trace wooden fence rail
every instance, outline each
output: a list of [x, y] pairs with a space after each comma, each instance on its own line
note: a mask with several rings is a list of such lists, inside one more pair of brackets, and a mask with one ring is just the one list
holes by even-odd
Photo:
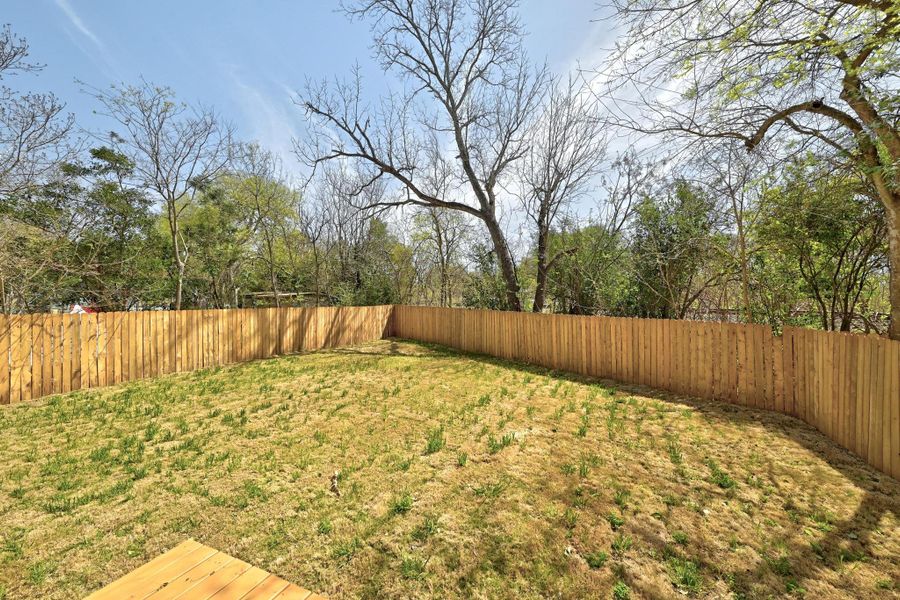
[[881, 471], [900, 479], [900, 343], [879, 337], [788, 328], [777, 338], [767, 326], [722, 323], [537, 314], [405, 306], [371, 307], [251, 309], [108, 313], [85, 315], [0, 315], [0, 403], [20, 402], [48, 395], [301, 351], [349, 345], [393, 336], [443, 344], [451, 347], [563, 370], [784, 413], [804, 420]]
[[644, 385], [681, 394], [776, 411], [801, 418], [881, 471], [900, 479], [900, 342], [873, 336], [786, 328], [782, 337], [775, 337], [768, 326], [684, 321], [537, 314], [423, 307], [395, 306], [393, 316], [393, 334], [398, 337], [438, 343], [455, 348], [628, 383]]
[[344, 346], [388, 337], [392, 306], [371, 307], [251, 309], [120, 312], [77, 315], [36, 314], [0, 316], [0, 404], [20, 402], [52, 394], [116, 384], [133, 380], [268, 357], [305, 350]]

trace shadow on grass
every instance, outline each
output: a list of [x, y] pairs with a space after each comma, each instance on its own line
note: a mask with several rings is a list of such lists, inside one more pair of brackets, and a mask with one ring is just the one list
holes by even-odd
[[[890, 513], [900, 518], [900, 482], [878, 471], [847, 450], [834, 443], [813, 427], [796, 418], [782, 414], [720, 401], [699, 399], [637, 385], [623, 384], [612, 380], [585, 376], [491, 356], [464, 352], [440, 345], [416, 341], [391, 338], [386, 351], [376, 351], [363, 348], [341, 348], [327, 351], [343, 355], [402, 356], [427, 360], [464, 356], [478, 362], [577, 383], [600, 383], [623, 392], [690, 407], [713, 423], [760, 425], [806, 448], [854, 484], [864, 494], [855, 512], [849, 519], [831, 524], [824, 538], [815, 545], [802, 542], [802, 538], [795, 537], [786, 542], [787, 557], [806, 559], [774, 566], [769, 562], [776, 557], [764, 557], [755, 564], [748, 564], [743, 574], [734, 574], [736, 591], [764, 581], [773, 575], [781, 577], [785, 586], [804, 586], [804, 582], [812, 582], [847, 563], [863, 560], [870, 552], [872, 532], [879, 528], [882, 518]], [[666, 542], [658, 536], [643, 541], [659, 552], [664, 552]], [[429, 350], [422, 354], [404, 351], [397, 342], [401, 341]], [[704, 567], [713, 572], [717, 570], [710, 557], [698, 557]], [[887, 583], [896, 591], [899, 582], [893, 581]], [[872, 594], [878, 594], [873, 581]], [[639, 582], [630, 582], [639, 587]], [[652, 594], [653, 590], [643, 590]]]

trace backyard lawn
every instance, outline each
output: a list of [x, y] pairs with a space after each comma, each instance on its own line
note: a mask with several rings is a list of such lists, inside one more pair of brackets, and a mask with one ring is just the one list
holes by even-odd
[[384, 341], [344, 350], [330, 350], [184, 374], [0, 408], [0, 598], [80, 598], [190, 537], [315, 591], [335, 597], [600, 598], [735, 597], [884, 598], [900, 591], [900, 483], [870, 468], [797, 419], [722, 404], [681, 398], [401, 341]]

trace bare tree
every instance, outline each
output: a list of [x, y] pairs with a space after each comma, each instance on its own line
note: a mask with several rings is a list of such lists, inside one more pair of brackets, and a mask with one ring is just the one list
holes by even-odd
[[426, 271], [421, 278], [423, 287], [433, 286], [433, 273], [437, 275], [437, 294], [436, 305], [441, 306], [452, 307], [454, 296], [454, 282], [460, 268], [463, 247], [469, 235], [470, 227], [469, 219], [459, 212], [432, 208], [427, 208], [416, 214], [413, 220], [418, 229], [413, 237], [415, 244], [416, 255], [424, 258]]
[[210, 184], [227, 166], [232, 154], [232, 138], [230, 125], [224, 124], [212, 109], [201, 106], [189, 106], [176, 100], [172, 90], [143, 81], [137, 86], [114, 86], [109, 90], [87, 88], [103, 107], [103, 114], [115, 121], [122, 131], [109, 134], [113, 145], [133, 160], [136, 174], [141, 184], [157, 195], [164, 205], [172, 245], [175, 286], [174, 309], [181, 309], [185, 266], [190, 255], [190, 245], [181, 232], [180, 218], [185, 209], [193, 203], [197, 191]]
[[[695, 185], [707, 191], [709, 195], [719, 198], [724, 205], [723, 210], [731, 216], [729, 225], [733, 228], [735, 273], [739, 283], [740, 305], [740, 316], [744, 322], [756, 322], [752, 301], [754, 284], [751, 274], [751, 261], [761, 248], [751, 235], [760, 217], [760, 198], [774, 174], [774, 166], [762, 156], [749, 155], [737, 144], [732, 141], [715, 140], [701, 146], [685, 171], [696, 170], [692, 180]], [[732, 308], [726, 305], [717, 307], [726, 311]]]
[[[360, 175], [345, 164], [333, 163], [325, 165], [307, 187], [309, 193], [301, 213], [301, 227], [312, 250], [314, 262], [314, 284], [317, 304], [322, 296], [330, 303], [341, 302], [336, 288], [338, 283], [351, 284], [356, 290], [361, 286], [363, 273], [360, 272], [360, 256], [374, 211], [368, 207], [380, 204], [384, 191], [384, 181], [377, 181], [361, 190]], [[354, 202], [353, 194], [358, 194], [359, 202]]]
[[0, 29], [0, 197], [21, 193], [36, 185], [49, 176], [55, 175], [59, 165], [71, 156], [72, 148], [68, 143], [74, 122], [74, 116], [62, 114], [66, 106], [52, 94], [31, 93], [19, 94], [2, 83], [10, 76], [40, 71], [43, 66], [28, 61], [29, 48], [27, 40], [14, 34], [8, 25]]
[[[559, 234], [566, 238], [587, 238], [578, 243], [570, 244], [560, 253], [555, 256], [555, 261], [548, 270], [547, 287], [553, 296], [564, 296], [563, 300], [555, 298], [556, 309], [575, 314], [591, 314], [611, 308], [597, 304], [598, 298], [589, 299], [580, 297], [584, 289], [601, 290], [606, 280], [615, 279], [615, 273], [620, 273], [628, 252], [626, 237], [629, 223], [639, 202], [655, 180], [655, 165], [640, 161], [632, 148], [611, 162], [609, 175], [602, 175], [598, 184], [600, 196], [588, 215], [583, 220], [566, 216], [559, 228]], [[595, 229], [597, 235], [577, 235]]]
[[[507, 306], [513, 310], [521, 310], [515, 261], [498, 217], [499, 187], [513, 165], [527, 152], [526, 131], [538, 104], [546, 77], [545, 70], [530, 68], [522, 46], [522, 31], [515, 12], [516, 0], [362, 0], [343, 5], [350, 17], [371, 19], [375, 52], [385, 70], [397, 71], [410, 85], [410, 91], [402, 97], [389, 96], [376, 109], [363, 104], [359, 74], [352, 83], [338, 84], [329, 90], [326, 86], [309, 86], [301, 102], [309, 117], [319, 125], [310, 141], [297, 149], [311, 166], [337, 159], [353, 161], [365, 175], [352, 195], [358, 201], [360, 191], [387, 176], [397, 192], [372, 207], [377, 208], [406, 205], [462, 211], [484, 222], [505, 280]], [[458, 185], [452, 197], [430, 187], [425, 164], [451, 166]]]
[[42, 65], [28, 61], [29, 47], [26, 39], [16, 35], [7, 24], [0, 31], [0, 311], [35, 308], [33, 296], [26, 291], [40, 285], [40, 278], [60, 266], [59, 256], [68, 243], [67, 239], [49, 230], [57, 227], [74, 229], [77, 225], [53, 222], [44, 228], [10, 218], [5, 214], [22, 199], [38, 192], [59, 174], [59, 166], [74, 154], [71, 136], [74, 120], [73, 115], [64, 115], [64, 104], [51, 94], [31, 93], [18, 93], [5, 84], [10, 76], [40, 72]]
[[317, 202], [315, 197], [304, 201], [299, 211], [299, 226], [305, 241], [311, 251], [313, 263], [313, 289], [315, 306], [319, 306], [323, 292], [323, 269], [326, 263], [331, 247], [327, 238], [329, 218], [327, 208], [323, 203]]
[[[700, 138], [738, 139], [751, 151], [770, 138], [769, 149], [796, 148], [785, 142], [799, 142], [839, 156], [864, 172], [885, 208], [890, 251], [891, 338], [900, 339], [900, 95], [897, 88], [900, 65], [900, 13], [895, 2], [879, 0], [765, 0], [749, 2], [616, 0], [617, 13], [629, 31], [608, 68], [617, 71], [605, 96], [611, 99], [610, 109], [619, 109], [620, 124], [634, 130]], [[650, 119], [634, 117], [637, 110]]]
[[607, 143], [601, 111], [602, 107], [578, 81], [570, 76], [567, 82], [553, 81], [541, 115], [532, 129], [529, 141], [530, 150], [518, 167], [521, 189], [520, 200], [525, 212], [534, 225], [536, 232], [536, 246], [537, 272], [533, 311], [541, 312], [544, 307], [548, 274], [554, 263], [566, 252], [574, 252], [576, 248], [560, 249], [554, 257], [549, 257], [549, 240], [551, 231], [558, 218], [564, 216], [571, 204], [589, 191], [597, 182], [595, 178], [602, 169]]

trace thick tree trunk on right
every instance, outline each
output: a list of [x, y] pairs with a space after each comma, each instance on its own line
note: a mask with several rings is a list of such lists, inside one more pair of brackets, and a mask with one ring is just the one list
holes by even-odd
[[886, 206], [887, 231], [889, 246], [889, 267], [890, 271], [889, 280], [890, 322], [888, 336], [894, 340], [900, 340], [900, 196], [894, 192], [891, 204]]
[[538, 232], [537, 249], [537, 266], [536, 285], [533, 308], [533, 312], [538, 313], [542, 312], [544, 308], [546, 293], [546, 288], [548, 277], [548, 233], [541, 227]]
[[488, 229], [494, 246], [494, 251], [499, 263], [506, 287], [506, 297], [508, 310], [520, 312], [522, 308], [518, 293], [519, 287], [515, 265], [507, 242], [499, 224], [494, 217], [492, 215], [482, 217]]

